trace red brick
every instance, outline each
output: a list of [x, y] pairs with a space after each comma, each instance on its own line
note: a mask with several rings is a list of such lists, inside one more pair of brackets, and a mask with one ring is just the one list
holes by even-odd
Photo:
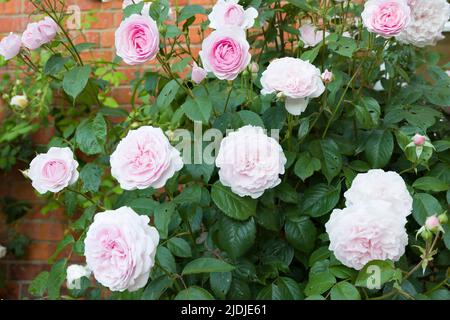
[[9, 267], [8, 280], [32, 280], [41, 272], [46, 270], [48, 271], [51, 267], [46, 263], [37, 264], [23, 263], [17, 264], [10, 264]]
[[3, 14], [10, 14], [19, 13], [20, 11], [21, 6], [20, 4], [20, 0], [11, 0], [11, 1], [0, 3], [0, 12]]
[[5, 288], [0, 289], [0, 299], [7, 299], [16, 300], [20, 299], [20, 287], [19, 283], [15, 282], [12, 282], [8, 281]]
[[34, 260], [35, 261], [47, 261], [50, 256], [55, 252], [56, 247], [56, 243], [44, 242], [32, 242], [28, 247], [26, 252], [25, 259], [30, 261]]
[[114, 47], [115, 37], [115, 31], [103, 31], [100, 36], [100, 44], [102, 48], [112, 48]]
[[28, 18], [24, 17], [16, 17], [12, 18], [8, 17], [0, 17], [0, 32], [6, 32], [4, 33], [14, 32], [18, 32], [20, 33], [24, 31], [26, 26], [28, 22]]
[[96, 21], [94, 21], [90, 22], [90, 29], [108, 29], [112, 27], [114, 27], [114, 13], [112, 12], [94, 12], [92, 16], [96, 18]]
[[23, 233], [31, 239], [34, 240], [39, 240], [60, 241], [64, 237], [65, 225], [58, 223], [34, 222], [25, 222], [19, 224], [18, 228], [19, 232]]

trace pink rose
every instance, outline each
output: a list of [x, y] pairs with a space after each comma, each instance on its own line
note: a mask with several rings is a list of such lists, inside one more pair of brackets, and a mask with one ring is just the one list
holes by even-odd
[[77, 170], [78, 166], [78, 162], [73, 157], [73, 152], [68, 148], [51, 147], [47, 153], [37, 155], [31, 162], [27, 175], [32, 181], [32, 185], [39, 193], [44, 194], [48, 191], [54, 192], [58, 192], [70, 185], [74, 184], [78, 180], [79, 174]]
[[250, 46], [245, 37], [245, 33], [242, 29], [234, 28], [227, 28], [214, 31], [202, 42], [202, 49], [199, 54], [203, 63], [204, 68], [208, 72], [213, 72], [218, 79], [225, 80], [234, 80], [247, 66], [250, 62], [251, 58], [249, 51]]
[[92, 271], [96, 280], [112, 291], [135, 291], [145, 286], [148, 280], [151, 269], [154, 266], [156, 250], [159, 242], [159, 236], [156, 229], [148, 225], [150, 219], [146, 216], [141, 216], [128, 207], [122, 207], [115, 210], [110, 210], [96, 214], [93, 221], [88, 230], [84, 241], [85, 247], [85, 256], [88, 269]]
[[179, 151], [173, 147], [161, 129], [149, 126], [145, 126], [135, 130], [129, 131], [126, 137], [120, 141], [116, 149], [110, 157], [111, 169], [112, 176], [116, 178], [120, 184], [121, 188], [125, 190], [144, 189], [149, 187], [160, 188], [178, 171], [184, 166]]
[[192, 68], [192, 72], [191, 77], [192, 81], [196, 83], [196, 84], [200, 84], [206, 77], [207, 75], [207, 71], [206, 71], [202, 68], [198, 66], [196, 62], [193, 62]]
[[[317, 30], [316, 27], [311, 24], [305, 24], [300, 27], [299, 32], [300, 30], [300, 38], [304, 44], [304, 48], [313, 47], [314, 47], [318, 44], [323, 41], [323, 39], [324, 35], [322, 30]], [[327, 32], [325, 32], [325, 37], [326, 37], [330, 34]]]
[[40, 21], [28, 24], [26, 29], [22, 35], [22, 43], [27, 49], [34, 50], [47, 43], [52, 41], [55, 37], [58, 30], [58, 26], [54, 20], [48, 17], [47, 17]]
[[329, 248], [340, 262], [346, 266], [359, 270], [363, 268], [365, 264], [373, 260], [387, 260], [398, 261], [405, 251], [405, 247], [408, 243], [408, 236], [405, 229], [406, 219], [398, 214], [389, 202], [378, 200], [371, 200], [366, 198], [364, 202], [342, 209], [334, 209], [329, 220], [325, 225], [330, 241]]
[[275, 93], [279, 93], [282, 96], [286, 97], [286, 108], [288, 112], [294, 115], [299, 115], [304, 112], [309, 102], [309, 99], [318, 97], [324, 92], [325, 87], [322, 81], [320, 70], [308, 62], [303, 60], [289, 57], [276, 59], [271, 62], [268, 67], [263, 73], [261, 79], [261, 83], [263, 88], [261, 92], [263, 95]]
[[238, 27], [243, 29], [247, 29], [251, 28], [254, 24], [255, 19], [258, 17], [258, 12], [254, 7], [250, 7], [245, 11], [242, 6], [238, 4], [239, 0], [219, 0], [214, 6], [211, 13], [208, 16], [210, 23], [209, 27], [215, 29], [220, 29], [226, 27]]
[[286, 161], [287, 161], [282, 148], [276, 140], [267, 136], [262, 128], [249, 125], [241, 128], [237, 131], [229, 134], [222, 140], [216, 161], [216, 165], [219, 169], [219, 175], [221, 183], [226, 186], [230, 187], [233, 192], [242, 197], [249, 196], [255, 199], [261, 196], [266, 189], [274, 188], [281, 182], [279, 175], [284, 174]]
[[148, 15], [143, 15], [133, 14], [121, 22], [120, 26], [115, 33], [115, 38], [116, 54], [124, 60], [124, 62], [130, 65], [135, 65], [144, 63], [155, 58], [159, 50], [159, 34], [156, 22]]
[[370, 0], [365, 3], [364, 10], [361, 15], [365, 27], [371, 32], [376, 33], [386, 38], [398, 35], [407, 27], [411, 19], [411, 10], [406, 0]]
[[19, 54], [21, 47], [21, 39], [18, 35], [11, 33], [9, 35], [3, 38], [0, 42], [0, 55], [1, 55], [7, 60], [9, 60], [13, 58]]

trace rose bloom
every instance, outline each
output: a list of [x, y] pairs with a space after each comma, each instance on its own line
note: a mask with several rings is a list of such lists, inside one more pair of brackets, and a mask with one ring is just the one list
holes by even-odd
[[54, 20], [48, 17], [47, 17], [40, 21], [28, 24], [26, 29], [22, 35], [22, 44], [27, 48], [31, 50], [36, 49], [45, 44], [50, 42], [54, 39], [56, 35], [58, 30], [58, 26]]
[[155, 262], [155, 256], [159, 240], [158, 231], [153, 227], [149, 226], [149, 218], [146, 216], [141, 216], [128, 207], [122, 207], [115, 210], [110, 210], [96, 214], [93, 221], [88, 230], [84, 241], [85, 247], [85, 254], [87, 266], [93, 273], [96, 280], [112, 291], [135, 291], [145, 286], [149, 278], [150, 271]]
[[445, 0], [410, 0], [410, 5], [412, 12], [412, 21], [408, 26], [397, 38], [400, 42], [413, 45], [417, 47], [423, 47], [431, 45], [436, 45], [437, 41], [444, 39], [442, 32], [444, 31], [446, 22], [450, 19], [450, 4]]
[[148, 15], [143, 15], [133, 14], [122, 21], [115, 33], [115, 40], [116, 54], [123, 59], [124, 62], [130, 65], [135, 65], [144, 63], [155, 58], [159, 50], [159, 33], [156, 22]]
[[411, 11], [406, 0], [370, 0], [365, 3], [364, 10], [361, 15], [365, 27], [371, 32], [376, 33], [386, 38], [398, 35], [407, 27], [410, 22], [411, 16]]
[[386, 172], [380, 169], [374, 169], [369, 171], [366, 173], [358, 174], [353, 181], [351, 188], [344, 193], [346, 200], [346, 205], [351, 206], [359, 204], [371, 199], [383, 200], [390, 203], [395, 211], [401, 216], [406, 217], [411, 213], [413, 200], [408, 190], [404, 181], [400, 175], [395, 172], [391, 171]]
[[325, 87], [322, 81], [320, 70], [310, 63], [299, 59], [288, 57], [276, 59], [271, 62], [268, 67], [263, 73], [261, 79], [261, 83], [263, 88], [261, 92], [263, 95], [275, 93], [280, 93], [286, 97], [286, 108], [288, 112], [294, 115], [299, 115], [306, 110], [310, 98], [315, 98], [320, 96], [324, 92]]
[[7, 61], [13, 58], [19, 54], [21, 47], [21, 39], [18, 35], [11, 33], [9, 35], [3, 38], [0, 42], [0, 55], [4, 57]]
[[74, 159], [73, 152], [68, 148], [51, 147], [47, 153], [37, 155], [31, 162], [27, 175], [32, 181], [32, 185], [39, 193], [44, 194], [48, 191], [54, 192], [59, 192], [68, 186], [73, 184], [77, 181], [79, 174], [77, 170], [78, 166], [78, 162]]
[[196, 62], [193, 62], [192, 69], [191, 80], [197, 84], [199, 84], [206, 78], [207, 74], [207, 72], [202, 68], [198, 66]]
[[79, 282], [81, 278], [85, 277], [89, 277], [91, 275], [91, 271], [86, 267], [81, 265], [73, 264], [69, 266], [68, 265], [66, 278], [67, 280], [67, 288], [70, 289], [81, 289], [77, 286], [79, 286]]
[[244, 29], [248, 29], [253, 27], [255, 19], [258, 17], [258, 12], [255, 8], [251, 7], [245, 10], [244, 10], [242, 6], [238, 4], [240, 0], [219, 0], [212, 9], [212, 12], [208, 16], [210, 23], [209, 27], [215, 29], [220, 29], [226, 27], [238, 27]]
[[[323, 32], [322, 30], [318, 30], [316, 27], [311, 24], [305, 24], [300, 27], [299, 32], [300, 30], [300, 38], [304, 44], [304, 48], [312, 47], [316, 47], [315, 46], [323, 41]], [[330, 34], [327, 32], [325, 32], [325, 37], [326, 37]]]
[[27, 97], [24, 95], [15, 95], [11, 100], [10, 104], [12, 105], [23, 109], [27, 107], [29, 102], [28, 101]]
[[173, 147], [161, 129], [149, 126], [145, 126], [135, 130], [129, 131], [126, 137], [120, 141], [116, 149], [110, 157], [111, 169], [111, 174], [119, 181], [121, 188], [125, 190], [144, 189], [149, 187], [160, 188], [178, 171], [184, 166], [179, 151]]
[[213, 32], [202, 42], [202, 49], [199, 54], [203, 63], [204, 69], [208, 72], [213, 72], [216, 77], [222, 80], [233, 80], [247, 67], [251, 60], [251, 56], [249, 52], [250, 46], [246, 39], [245, 33], [242, 29], [236, 28], [225, 28]]
[[346, 266], [359, 270], [363, 268], [365, 264], [373, 260], [387, 260], [398, 261], [405, 251], [405, 247], [408, 243], [408, 236], [405, 229], [406, 219], [398, 215], [390, 203], [380, 200], [372, 200], [366, 199], [366, 201], [343, 209], [334, 209], [329, 220], [325, 225], [326, 231], [330, 240], [329, 250], [333, 252], [337, 259]]
[[242, 197], [249, 196], [255, 199], [261, 196], [266, 189], [274, 188], [281, 182], [279, 175], [285, 172], [285, 165], [287, 160], [279, 143], [274, 139], [267, 136], [262, 128], [249, 125], [241, 128], [235, 132], [231, 133], [222, 140], [216, 161], [216, 165], [219, 169], [219, 175], [221, 183], [226, 186], [230, 187], [233, 192]]
[[329, 83], [333, 80], [333, 73], [327, 69], [324, 69], [326, 70], [322, 73], [321, 77], [324, 82], [328, 84]]
[[417, 133], [416, 133], [412, 139], [413, 143], [417, 146], [422, 146], [424, 145], [426, 141], [426, 137]]

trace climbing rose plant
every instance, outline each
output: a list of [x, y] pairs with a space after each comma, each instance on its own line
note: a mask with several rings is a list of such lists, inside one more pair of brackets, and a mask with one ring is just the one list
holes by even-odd
[[[49, 113], [55, 120], [55, 135], [51, 141], [31, 162], [24, 174], [47, 201], [46, 210], [62, 207], [70, 222], [65, 236], [50, 259], [51, 269], [38, 275], [28, 289], [33, 296], [51, 298], [180, 299], [449, 299], [448, 280], [450, 233], [446, 211], [450, 203], [450, 81], [446, 65], [430, 47], [443, 38], [443, 28], [450, 15], [450, 7], [446, 0], [290, 1], [256, 1], [220, 0], [210, 10], [198, 5], [179, 7], [162, 0], [150, 2], [124, 1], [122, 21], [115, 31], [115, 61], [86, 62], [81, 56], [92, 44], [75, 42], [65, 28], [64, 3], [32, 0], [36, 15], [21, 36], [12, 34], [0, 41], [0, 53], [4, 59], [25, 66], [46, 81], [58, 103], [50, 103]], [[110, 87], [124, 80], [116, 68], [122, 64], [143, 66], [132, 81], [130, 108], [119, 108], [110, 94]], [[190, 45], [194, 22], [200, 21], [201, 51]], [[70, 264], [73, 256], [83, 257], [84, 265]]]

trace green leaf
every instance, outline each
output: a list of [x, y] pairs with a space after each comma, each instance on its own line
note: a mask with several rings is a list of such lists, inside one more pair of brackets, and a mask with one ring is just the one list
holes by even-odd
[[219, 246], [224, 250], [234, 259], [235, 259], [245, 254], [253, 245], [255, 241], [256, 235], [256, 225], [253, 218], [249, 219], [248, 221], [242, 222], [231, 219], [227, 217], [223, 216], [220, 221], [219, 226], [218, 234], [217, 234]]
[[137, 198], [132, 200], [128, 203], [125, 204], [130, 207], [139, 214], [149, 215], [153, 214], [156, 208], [160, 206], [160, 203], [152, 199], [148, 198]]
[[64, 193], [64, 200], [65, 210], [68, 216], [72, 216], [75, 212], [77, 207], [77, 194], [74, 192], [67, 190]]
[[299, 156], [294, 168], [294, 172], [298, 177], [304, 181], [311, 176], [312, 176], [315, 171], [319, 171], [321, 167], [321, 164], [319, 159], [310, 156], [309, 152], [304, 152], [299, 155]]
[[71, 234], [68, 234], [59, 242], [54, 253], [52, 255], [48, 260], [49, 264], [53, 263], [56, 258], [63, 249], [68, 246], [76, 242]]
[[285, 227], [286, 238], [289, 244], [290, 244], [296, 249], [305, 253], [309, 253], [313, 250], [316, 238], [317, 232], [315, 225], [312, 222], [309, 217], [302, 216], [300, 217], [296, 217], [286, 222]]
[[168, 107], [172, 102], [175, 98], [178, 91], [180, 87], [176, 80], [170, 80], [164, 87], [159, 94], [157, 98], [157, 106], [162, 109]]
[[303, 197], [303, 201], [301, 207], [301, 212], [304, 214], [309, 215], [313, 217], [318, 217], [326, 214], [335, 208], [340, 198], [340, 184], [336, 187], [320, 183], [308, 188]]
[[170, 222], [173, 214], [174, 214], [176, 207], [174, 203], [163, 203], [159, 205], [155, 208], [154, 215], [154, 220], [155, 226], [157, 229], [160, 235], [161, 239], [166, 239], [168, 235], [168, 231]]
[[303, 298], [301, 291], [299, 286], [293, 279], [285, 277], [279, 277], [275, 282], [261, 290], [258, 294], [256, 298], [258, 300], [299, 300]]
[[52, 267], [49, 275], [48, 282], [48, 291], [49, 299], [51, 300], [55, 300], [59, 298], [60, 296], [60, 289], [66, 278], [66, 260], [64, 259], [55, 263]]
[[201, 186], [197, 184], [193, 184], [184, 188], [182, 192], [179, 195], [175, 197], [173, 201], [177, 204], [197, 204], [201, 202], [202, 192]]
[[256, 212], [256, 206], [257, 202], [249, 197], [241, 197], [235, 194], [228, 188], [224, 186], [217, 181], [212, 187], [211, 192], [211, 197], [216, 206], [228, 216], [235, 219], [240, 220], [247, 220], [250, 216], [254, 216]]
[[200, 121], [206, 125], [208, 123], [211, 116], [212, 110], [213, 109], [211, 99], [207, 96], [198, 96], [197, 95], [195, 99], [188, 98], [184, 104], [181, 107], [186, 116], [193, 121]]
[[205, 14], [206, 12], [205, 8], [203, 6], [197, 5], [188, 5], [190, 6], [185, 6], [180, 12], [179, 17], [178, 15], [177, 21], [180, 22], [188, 19], [195, 16], [197, 14]]
[[101, 179], [103, 174], [103, 169], [97, 165], [92, 163], [88, 163], [88, 164], [84, 166], [80, 173], [80, 178], [83, 183], [82, 192], [97, 192], [99, 189], [101, 183]]
[[48, 281], [50, 273], [47, 271], [43, 271], [32, 281], [28, 288], [28, 292], [32, 295], [36, 297], [42, 297], [47, 289]]
[[235, 269], [235, 267], [221, 260], [213, 258], [199, 258], [192, 261], [187, 264], [182, 271], [182, 275], [195, 274], [202, 273], [223, 272], [227, 272], [231, 271]]
[[341, 172], [342, 166], [343, 161], [339, 149], [338, 145], [331, 139], [326, 139], [324, 140], [317, 140], [312, 142], [310, 146], [310, 150], [313, 156], [319, 159], [321, 162], [322, 173], [324, 174], [327, 179], [328, 183]]
[[378, 124], [381, 112], [381, 109], [378, 101], [373, 98], [365, 96], [361, 98], [355, 106], [355, 112], [356, 118], [360, 126], [365, 129], [370, 129], [376, 127]]
[[165, 291], [172, 286], [174, 280], [168, 276], [167, 275], [163, 275], [158, 278], [151, 281], [150, 282], [145, 289], [141, 297], [142, 300], [158, 300]]
[[431, 195], [424, 193], [418, 193], [413, 196], [413, 216], [419, 225], [423, 225], [425, 222], [427, 217], [437, 214], [442, 214], [443, 210], [439, 202], [436, 198]]
[[345, 57], [351, 58], [353, 54], [353, 52], [357, 49], [357, 45], [355, 40], [352, 38], [347, 37], [343, 36], [339, 37], [337, 33], [334, 33], [327, 38], [328, 47], [333, 51], [336, 53]]
[[219, 273], [211, 273], [210, 276], [210, 286], [215, 295], [221, 299], [225, 299], [226, 295], [228, 292], [231, 286], [232, 278], [232, 273], [230, 272], [221, 272]]
[[156, 260], [157, 264], [166, 270], [172, 273], [177, 273], [176, 264], [175, 260], [173, 256], [169, 250], [166, 247], [162, 246], [158, 246], [156, 256]]
[[393, 152], [394, 147], [394, 143], [392, 133], [386, 130], [376, 130], [371, 133], [368, 139], [365, 146], [365, 155], [367, 159], [373, 168], [382, 168], [388, 164]]
[[361, 300], [361, 298], [357, 288], [348, 282], [340, 282], [333, 286], [331, 290], [331, 300]]
[[305, 61], [309, 61], [312, 64], [317, 57], [319, 53], [321, 48], [322, 48], [322, 44], [318, 44], [317, 46], [312, 49], [306, 51], [302, 53], [301, 58], [301, 59]]
[[238, 114], [243, 123], [244, 127], [246, 125], [251, 125], [260, 127], [264, 128], [264, 123], [260, 116], [254, 112], [247, 110], [242, 110], [238, 112]]
[[311, 275], [305, 289], [305, 294], [308, 296], [319, 295], [329, 290], [336, 282], [336, 278], [328, 271], [324, 271]]
[[365, 265], [360, 271], [355, 282], [355, 285], [361, 287], [366, 287], [374, 289], [380, 285], [379, 290], [384, 283], [391, 281], [395, 273], [395, 271], [393, 263], [389, 261], [375, 260]]
[[192, 255], [192, 254], [190, 246], [184, 239], [180, 238], [171, 238], [167, 243], [168, 250], [169, 249], [172, 253], [172, 254], [176, 256], [185, 258], [193, 256]]
[[81, 151], [88, 155], [92, 155], [100, 153], [103, 151], [103, 146], [106, 140], [107, 130], [106, 123], [101, 113], [98, 113], [96, 117], [92, 120], [85, 119], [77, 128], [75, 137], [78, 145]]
[[206, 290], [202, 288], [196, 286], [192, 286], [188, 288], [181, 291], [176, 295], [175, 300], [214, 300], [214, 297]]
[[420, 190], [427, 191], [437, 192], [446, 191], [450, 189], [450, 185], [444, 182], [443, 182], [437, 178], [429, 176], [425, 177], [422, 177], [418, 179], [413, 183], [413, 187]]
[[70, 59], [66, 57], [62, 57], [59, 53], [50, 57], [47, 61], [44, 67], [44, 74], [49, 75], [55, 75], [60, 72], [63, 68], [65, 63], [70, 60]]
[[88, 82], [91, 71], [91, 66], [77, 66], [72, 69], [64, 74], [63, 83], [63, 88], [65, 92], [75, 100], [78, 95], [83, 91], [86, 86]]

